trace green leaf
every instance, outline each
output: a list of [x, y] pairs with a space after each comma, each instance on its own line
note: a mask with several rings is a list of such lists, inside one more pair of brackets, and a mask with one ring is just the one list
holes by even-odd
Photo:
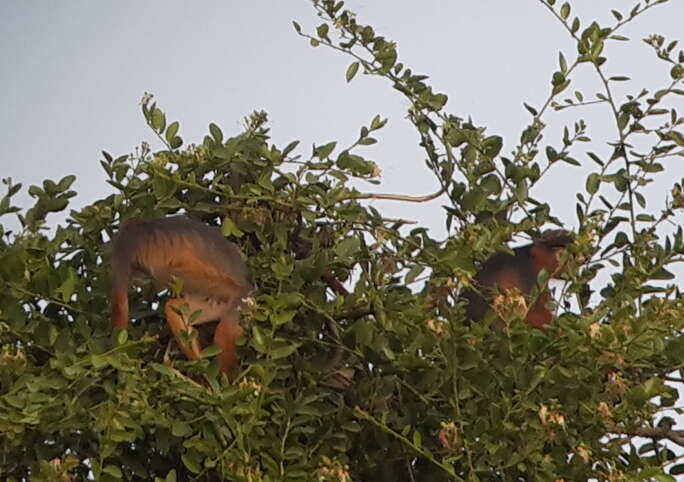
[[381, 65], [380, 74], [387, 74], [396, 63], [397, 59], [397, 52], [392, 44], [387, 43], [380, 51], [376, 53], [376, 59]]
[[152, 111], [150, 119], [152, 128], [157, 131], [162, 132], [166, 125], [166, 121], [165, 116], [161, 110], [155, 107]]
[[175, 469], [171, 469], [167, 474], [166, 479], [165, 477], [165, 482], [176, 482], [177, 480], [177, 474]]
[[484, 201], [486, 198], [486, 193], [481, 189], [472, 189], [464, 194], [461, 200], [461, 207], [466, 211], [476, 211]]
[[501, 182], [497, 174], [491, 174], [484, 177], [480, 182], [480, 186], [484, 191], [488, 195], [498, 195], [501, 191]]
[[422, 448], [422, 437], [421, 433], [417, 430], [413, 432], [413, 445], [419, 449]]
[[[76, 179], [76, 175], [69, 175], [64, 177], [58, 182], [57, 189], [61, 192], [66, 191], [73, 183]], [[9, 195], [12, 195], [11, 191]]]
[[503, 144], [503, 140], [501, 136], [490, 136], [483, 141], [482, 146], [483, 153], [490, 159], [495, 158], [500, 152], [502, 148]]
[[125, 329], [118, 331], [117, 338], [117, 345], [121, 345], [125, 344], [128, 339], [128, 331]]
[[336, 146], [336, 142], [333, 141], [329, 143], [322, 146], [316, 147], [314, 150], [314, 155], [320, 159], [323, 160], [327, 159], [331, 153], [332, 153]]
[[554, 86], [552, 90], [552, 95], [556, 95], [564, 91], [570, 84], [570, 79], [566, 79], [566, 80], [559, 84], [555, 85]]
[[124, 476], [120, 468], [116, 466], [112, 465], [107, 465], [102, 469], [102, 473], [104, 473], [109, 475], [115, 478], [120, 479]]
[[169, 125], [166, 130], [165, 135], [165, 139], [170, 143], [177, 133], [179, 128], [179, 121], [175, 121]]
[[562, 53], [563, 52], [559, 52], [559, 64], [561, 73], [565, 75], [567, 73], [568, 69], [567, 63], [565, 58]]
[[61, 284], [57, 289], [56, 292], [60, 294], [61, 301], [68, 303], [76, 290], [79, 283], [79, 278], [76, 272], [72, 267], [68, 267], [67, 274], [63, 280]]
[[636, 216], [636, 220], [642, 222], [653, 222], [655, 221], [655, 217], [653, 215], [647, 214], [639, 214]]
[[211, 344], [202, 350], [200, 354], [202, 359], [203, 358], [211, 358], [216, 356], [222, 352], [222, 348], [217, 345], [213, 344]]
[[599, 174], [593, 173], [588, 176], [586, 183], [586, 191], [590, 194], [594, 194], [598, 191], [601, 180]]
[[666, 269], [665, 268], [661, 268], [656, 272], [651, 274], [651, 279], [656, 280], [671, 280], [675, 278], [675, 275]]
[[578, 17], [575, 17], [573, 21], [570, 29], [573, 34], [577, 32], [579, 30], [580, 26], [580, 21]]
[[335, 251], [337, 255], [341, 258], [346, 258], [350, 257], [359, 251], [360, 247], [360, 240], [355, 237], [349, 237], [339, 242], [335, 247]]
[[265, 353], [265, 338], [263, 332], [259, 326], [253, 325], [252, 327], [250, 341], [252, 345], [258, 352]]
[[240, 238], [244, 236], [244, 232], [238, 228], [234, 222], [229, 216], [225, 216], [221, 227], [221, 231], [223, 235], [227, 237], [234, 236]]
[[388, 121], [387, 119], [383, 119], [378, 115], [377, 115], [372, 119], [370, 127], [371, 130], [376, 130], [380, 129], [386, 125]]
[[176, 372], [170, 367], [164, 364], [154, 363], [150, 366], [157, 372], [167, 376], [172, 377], [176, 376]]
[[684, 147], [684, 135], [678, 131], [672, 130], [661, 136], [663, 139], [670, 140], [674, 141], [678, 146]]
[[110, 364], [110, 358], [104, 354], [101, 355], [97, 354], [92, 354], [90, 357], [90, 361], [92, 365], [95, 369], [100, 369]]
[[533, 107], [523, 102], [524, 107], [534, 116], [536, 116], [538, 115], [538, 111]]
[[187, 469], [196, 474], [199, 474], [201, 470], [201, 467], [199, 459], [199, 455], [194, 452], [185, 452], [181, 457], [183, 463]]
[[447, 96], [443, 94], [433, 94], [435, 95], [423, 96], [423, 99], [427, 106], [436, 111], [441, 109], [445, 105], [448, 100]]
[[289, 356], [293, 353], [299, 348], [299, 344], [293, 343], [288, 343], [271, 350], [270, 351], [271, 359], [275, 360], [285, 358]]
[[515, 194], [517, 201], [521, 204], [522, 204], [527, 200], [528, 196], [528, 189], [527, 185], [525, 181], [521, 181], [515, 188]]
[[301, 141], [296, 140], [291, 142], [287, 145], [283, 151], [283, 157], [285, 157], [297, 147], [300, 142]]
[[322, 39], [326, 39], [327, 41], [328, 36], [329, 28], [328, 24], [323, 24], [319, 25], [316, 30], [317, 30], [317, 35]]
[[176, 437], [183, 438], [193, 433], [193, 431], [190, 424], [184, 422], [180, 420], [177, 420], [172, 423], [171, 430], [172, 435]]
[[221, 130], [216, 124], [212, 123], [210, 123], [209, 128], [210, 133], [217, 145], [218, 144], [222, 144], [223, 140], [223, 134]]
[[420, 265], [414, 265], [408, 272], [405, 277], [405, 284], [409, 284], [415, 281], [416, 278], [424, 271], [425, 267]]
[[567, 19], [571, 11], [571, 7], [569, 3], [565, 2], [562, 6], [560, 12], [560, 16], [565, 20]]
[[279, 326], [290, 322], [294, 317], [297, 313], [297, 310], [285, 310], [287, 311], [282, 311], [275, 313], [271, 313], [270, 318], [274, 326]]
[[273, 275], [277, 278], [282, 280], [286, 279], [290, 277], [294, 268], [293, 260], [291, 258], [284, 255], [281, 255], [274, 258], [271, 263], [271, 268]]
[[183, 142], [181, 137], [177, 136], [174, 136], [169, 142], [169, 144], [172, 149], [176, 149], [180, 147], [181, 146]]
[[347, 82], [350, 82], [354, 77], [357, 73], [359, 69], [359, 63], [358, 61], [351, 64], [350, 64], [346, 72], [346, 78]]

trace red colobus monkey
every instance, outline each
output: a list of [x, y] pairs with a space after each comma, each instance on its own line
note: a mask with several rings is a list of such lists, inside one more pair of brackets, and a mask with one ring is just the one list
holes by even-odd
[[490, 309], [492, 297], [498, 292], [517, 290], [528, 300], [534, 289], [538, 288], [538, 294], [532, 305], [527, 310], [524, 321], [534, 327], [542, 329], [552, 321], [553, 314], [545, 305], [553, 299], [546, 286], [537, 286], [539, 273], [546, 268], [551, 278], [558, 278], [562, 273], [563, 267], [560, 262], [560, 257], [563, 251], [574, 239], [573, 234], [563, 230], [548, 230], [531, 244], [513, 249], [513, 254], [500, 252], [493, 255], [484, 262], [481, 269], [474, 279], [474, 289], [467, 290], [462, 296], [467, 300], [466, 315], [471, 321], [481, 321]]
[[166, 320], [182, 351], [189, 359], [196, 360], [200, 358], [201, 347], [196, 337], [186, 344], [181, 340], [181, 331], [193, 332], [193, 326], [219, 319], [214, 334], [214, 343], [223, 350], [218, 358], [221, 370], [226, 374], [235, 362], [235, 342], [241, 331], [239, 324], [239, 307], [242, 299], [254, 291], [255, 287], [238, 247], [223, 236], [218, 229], [183, 216], [176, 216], [154, 220], [129, 219], [123, 222], [114, 241], [111, 259], [112, 281], [112, 326], [117, 329], [126, 329], [129, 323], [128, 290], [129, 280], [135, 272], [142, 272], [168, 288], [176, 279], [182, 282], [183, 295], [166, 301], [165, 308]]

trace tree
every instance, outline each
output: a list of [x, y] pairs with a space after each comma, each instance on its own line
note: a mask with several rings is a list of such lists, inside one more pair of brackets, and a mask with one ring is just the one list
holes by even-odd
[[[560, 56], [547, 101], [539, 108], [525, 105], [532, 117], [506, 155], [502, 138], [446, 110], [447, 98], [399, 61], [396, 45], [362, 23], [338, 1], [313, 0], [323, 23], [310, 35], [295, 23], [295, 30], [313, 45], [332, 48], [352, 57], [346, 80], [362, 73], [386, 79], [409, 103], [408, 116], [440, 189], [425, 197], [364, 193], [350, 186], [352, 181], [378, 183], [379, 167], [361, 154], [387, 122], [375, 116], [352, 145], [320, 144], [306, 157], [295, 141], [282, 148], [269, 144], [267, 114], [258, 111], [247, 117], [243, 131], [229, 138], [213, 123], [201, 144], [183, 148], [178, 122], [170, 122], [149, 94], [142, 100], [143, 117], [165, 146], [154, 153], [146, 143], [135, 154], [116, 157], [103, 153], [102, 166], [115, 193], [71, 214], [67, 224], [47, 232], [46, 215], [67, 209], [73, 176], [28, 188], [36, 203], [25, 212], [11, 203], [21, 186], [6, 179], [7, 193], [0, 203], [0, 215], [16, 213], [22, 227], [17, 233], [0, 225], [0, 393], [1, 473], [9, 480], [300, 480], [676, 480], [684, 433], [667, 411], [679, 413], [676, 383], [684, 379], [684, 304], [670, 267], [684, 260], [682, 221], [684, 181], [674, 182], [665, 207], [650, 207], [642, 191], [658, 172], [677, 169], [676, 158], [684, 156], [683, 120], [673, 106], [683, 93], [684, 54], [657, 34], [645, 40], [660, 60], [671, 65], [670, 78], [655, 92], [642, 90], [619, 101], [612, 87], [628, 77], [607, 72], [605, 51], [622, 38], [620, 28], [666, 0], [645, 2], [627, 13], [615, 11], [612, 26], [582, 25], [568, 3], [542, 2], [576, 42], [577, 54]], [[112, 341], [109, 317], [107, 247], [119, 221], [131, 215], [153, 218], [181, 212], [215, 225], [242, 247], [261, 292], [242, 314], [246, 332], [240, 351], [241, 372], [234, 384], [219, 376], [211, 347], [200, 362], [183, 361], [162, 325], [157, 296], [141, 284], [132, 296], [133, 326]], [[569, 279], [558, 296], [557, 318], [546, 333], [524, 326], [515, 310], [502, 309], [503, 330], [467, 322], [459, 294], [476, 272], [478, 263], [522, 233], [533, 235], [546, 225], [559, 224], [549, 204], [530, 196], [530, 189], [552, 169], [572, 169], [589, 161], [596, 165], [576, 197], [577, 239], [571, 250]], [[590, 140], [581, 116], [555, 142], [543, 139], [547, 120], [555, 110], [581, 109], [590, 103], [607, 103], [618, 134], [609, 159], [581, 149]], [[418, 203], [440, 195], [450, 236], [440, 241], [406, 219], [388, 219], [364, 201], [376, 198]], [[603, 90], [591, 98], [579, 92], [564, 98], [579, 67], [593, 68]], [[590, 292], [600, 274], [609, 279], [599, 292]]]

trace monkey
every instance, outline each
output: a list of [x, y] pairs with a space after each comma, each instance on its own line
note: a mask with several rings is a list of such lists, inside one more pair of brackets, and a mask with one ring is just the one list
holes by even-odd
[[243, 298], [255, 292], [255, 285], [237, 246], [225, 238], [217, 228], [183, 216], [175, 216], [153, 220], [144, 220], [137, 218], [129, 218], [122, 223], [118, 234], [113, 241], [111, 260], [112, 289], [111, 293], [113, 329], [127, 329], [129, 321], [128, 288], [130, 278], [137, 273], [144, 273], [158, 283], [169, 287], [178, 279], [182, 284], [183, 295], [166, 300], [164, 309], [167, 322], [182, 351], [188, 359], [195, 360], [200, 359], [200, 344], [196, 336], [187, 345], [181, 338], [182, 331], [193, 332], [193, 326], [215, 320], [219, 320], [214, 332], [214, 343], [223, 350], [218, 357], [220, 370], [227, 374], [236, 361], [235, 342], [242, 332], [239, 323], [239, 307]]
[[553, 314], [546, 306], [552, 299], [546, 285], [537, 287], [537, 279], [540, 272], [544, 269], [548, 271], [551, 278], [558, 278], [562, 275], [563, 267], [560, 263], [561, 252], [575, 239], [571, 232], [563, 230], [547, 230], [531, 244], [513, 249], [513, 254], [499, 252], [488, 258], [474, 278], [474, 289], [467, 289], [462, 296], [467, 300], [466, 315], [469, 320], [476, 322], [481, 321], [490, 309], [491, 298], [496, 292], [517, 289], [528, 300], [534, 289], [539, 288], [537, 297], [527, 311], [524, 320], [527, 324], [542, 330], [553, 320]]

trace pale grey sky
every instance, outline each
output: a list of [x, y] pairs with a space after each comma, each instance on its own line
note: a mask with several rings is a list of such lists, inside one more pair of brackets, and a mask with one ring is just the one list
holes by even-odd
[[[256, 108], [270, 113], [273, 141], [282, 146], [294, 139], [302, 140], [302, 154], [309, 155], [311, 144], [336, 140], [349, 144], [376, 113], [391, 120], [378, 136], [380, 143], [363, 151], [383, 168], [383, 186], [367, 190], [421, 195], [435, 191], [436, 183], [425, 167], [415, 133], [405, 118], [406, 102], [383, 80], [359, 75], [350, 85], [343, 78], [350, 59], [321, 47], [315, 49], [293, 32], [292, 19], [310, 31], [319, 23], [308, 1], [120, 1], [116, 2], [7, 0], [0, 3], [0, 62], [3, 72], [0, 82], [0, 175], [27, 185], [76, 173], [74, 208], [82, 206], [110, 193], [98, 162], [103, 149], [114, 155], [129, 153], [144, 139], [155, 149], [161, 147], [141, 117], [138, 102], [145, 91], [152, 92], [170, 120], [179, 120], [185, 143], [200, 142], [210, 121], [219, 124], [227, 136], [239, 132], [242, 118]], [[449, 95], [449, 111], [489, 127], [489, 133], [504, 135], [504, 152], [512, 149], [529, 117], [521, 102], [539, 106], [548, 95], [550, 76], [556, 68], [559, 48], [571, 59], [574, 49], [561, 25], [535, 0], [435, 1], [349, 0], [346, 5], [357, 12], [361, 22], [373, 24], [377, 31], [398, 43], [400, 60], [417, 72], [427, 73], [436, 89]], [[610, 44], [608, 53], [610, 73], [631, 75], [635, 81], [625, 86], [625, 92], [661, 88], [668, 80], [667, 69], [639, 39], [655, 32], [684, 42], [684, 0], [672, 0], [664, 6], [654, 9], [623, 30], [634, 42]], [[533, 194], [549, 199], [556, 215], [574, 227], [574, 193], [583, 188], [586, 169], [564, 167], [551, 175]], [[551, 134], [579, 115], [587, 119], [595, 140], [613, 140], [615, 133], [605, 105], [545, 117], [551, 126], [546, 139], [558, 143]], [[444, 215], [438, 200], [427, 205], [379, 204], [389, 215], [417, 219], [442, 233]], [[629, 10], [635, 2], [578, 0], [571, 3], [586, 25], [595, 18], [612, 25], [610, 9]], [[678, 168], [649, 192], [649, 200], [659, 207], [674, 177], [684, 176], [681, 160]], [[579, 78], [586, 96], [601, 89], [588, 66]], [[600, 154], [610, 151], [602, 142], [590, 147]]]
[[[261, 0], [239, 1], [122, 0], [115, 2], [80, 0], [0, 0], [0, 175], [25, 184], [22, 205], [29, 206], [26, 187], [75, 173], [78, 178], [73, 187], [79, 194], [70, 207], [81, 207], [111, 193], [99, 164], [101, 149], [117, 156], [128, 153], [146, 139], [155, 150], [162, 147], [143, 120], [138, 103], [145, 91], [153, 93], [170, 121], [179, 119], [185, 143], [200, 143], [211, 121], [221, 126], [226, 137], [240, 131], [242, 118], [258, 108], [270, 113], [273, 141], [282, 147], [291, 140], [301, 139], [301, 153], [309, 155], [311, 144], [336, 140], [348, 145], [376, 114], [389, 118], [389, 125], [376, 136], [380, 142], [363, 151], [383, 168], [383, 185], [369, 190], [419, 195], [433, 192], [438, 186], [424, 166], [414, 129], [404, 120], [407, 104], [385, 81], [360, 75], [349, 85], [343, 78], [350, 59], [321, 47], [315, 49], [295, 34], [290, 21], [296, 20], [309, 32], [319, 23], [308, 0]], [[538, 107], [549, 95], [551, 74], [557, 69], [559, 49], [570, 59], [575, 51], [563, 28], [537, 0], [347, 0], [346, 4], [377, 31], [398, 43], [400, 60], [417, 72], [428, 74], [436, 90], [448, 94], [450, 112], [489, 127], [489, 133], [504, 136], [504, 152], [512, 150], [529, 118], [522, 101]], [[684, 42], [684, 0], [674, 0], [645, 14], [621, 33], [632, 37], [632, 43], [609, 43], [608, 58], [611, 75], [629, 75], [635, 80], [624, 85], [622, 92], [636, 93], [642, 86], [654, 91], [668, 83], [668, 66], [655, 60], [649, 48], [639, 40], [654, 32]], [[587, 168], [562, 167], [551, 174], [532, 194], [549, 201], [555, 214], [572, 227], [576, 227], [574, 194], [583, 187], [590, 163], [582, 153], [589, 149], [603, 155], [611, 151], [604, 143], [616, 136], [606, 105], [545, 116], [550, 126], [546, 139], [557, 145], [561, 127], [579, 116], [586, 118], [592, 136], [599, 141], [574, 154]], [[432, 228], [438, 237], [444, 232], [444, 216], [439, 199], [428, 204], [375, 203], [391, 216], [414, 219]], [[571, 3], [586, 27], [593, 19], [612, 25], [611, 7], [626, 12], [637, 2], [618, 0], [576, 0]], [[659, 211], [670, 184], [684, 175], [684, 164], [681, 160], [647, 192], [651, 208]], [[586, 97], [602, 89], [587, 65], [576, 79]], [[684, 113], [684, 99], [677, 110]]]

